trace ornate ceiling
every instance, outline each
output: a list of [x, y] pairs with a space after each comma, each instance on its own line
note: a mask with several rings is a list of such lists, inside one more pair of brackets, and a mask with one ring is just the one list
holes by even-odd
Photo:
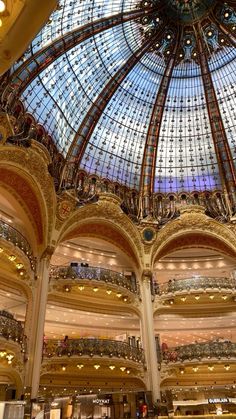
[[33, 114], [37, 122], [43, 125], [54, 140], [59, 150], [75, 168], [79, 168], [148, 193], [220, 189], [225, 188], [230, 194], [235, 187], [236, 131], [235, 89], [236, 73], [235, 69], [236, 17], [234, 2], [187, 0], [169, 0], [165, 2], [158, 0], [137, 1], [133, 0], [61, 0], [57, 9], [23, 56], [11, 70], [11, 86], [19, 95], [27, 111]]

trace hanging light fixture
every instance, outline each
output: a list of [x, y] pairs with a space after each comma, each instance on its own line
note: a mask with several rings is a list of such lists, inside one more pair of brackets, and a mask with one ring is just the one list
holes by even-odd
[[0, 0], [0, 13], [3, 13], [6, 9], [6, 5], [4, 1], [2, 0]]

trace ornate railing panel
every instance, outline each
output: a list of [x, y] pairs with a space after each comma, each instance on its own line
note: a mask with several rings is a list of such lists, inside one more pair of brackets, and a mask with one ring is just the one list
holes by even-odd
[[64, 185], [65, 188], [75, 188], [76, 190], [79, 206], [91, 202], [98, 200], [100, 194], [105, 192], [117, 195], [121, 200], [121, 207], [126, 214], [130, 216], [133, 221], [138, 223], [150, 216], [160, 227], [169, 221], [176, 218], [180, 215], [181, 208], [191, 205], [201, 206], [205, 211], [207, 215], [223, 223], [228, 221], [234, 213], [228, 196], [222, 190], [210, 191], [200, 191], [173, 193], [156, 193], [151, 197], [142, 197], [137, 190], [131, 189], [125, 186], [97, 176], [82, 171], [78, 173], [73, 186]]
[[232, 290], [232, 291], [236, 289], [236, 280], [232, 278], [220, 277], [193, 277], [195, 278], [180, 279], [176, 280], [174, 279], [169, 281], [168, 283], [160, 284], [159, 289], [159, 294], [165, 294], [185, 291], [196, 290], [205, 289], [203, 290], [210, 289], [215, 289]]
[[0, 337], [16, 342], [20, 344], [23, 352], [25, 352], [26, 348], [26, 338], [24, 334], [24, 330], [22, 325], [20, 321], [14, 319], [13, 315], [4, 310], [0, 310]]
[[140, 291], [137, 282], [135, 278], [130, 279], [118, 272], [98, 267], [66, 266], [51, 266], [50, 275], [50, 279], [58, 279], [89, 280], [93, 280], [100, 281], [121, 287], [131, 292], [139, 295]]
[[186, 345], [174, 348], [167, 349], [162, 352], [163, 356], [163, 360], [167, 362], [179, 362], [209, 359], [215, 359], [236, 358], [236, 344], [228, 341], [219, 342], [221, 341], [211, 341], [204, 343], [199, 343]]
[[131, 345], [126, 342], [120, 341], [103, 339], [91, 338], [82, 338], [80, 339], [68, 339], [67, 341], [59, 340], [47, 340], [44, 345], [43, 356], [47, 358], [65, 356], [88, 356], [111, 357], [121, 358], [134, 361], [134, 362], [143, 363], [145, 362], [144, 353], [142, 349]]
[[17, 230], [9, 224], [2, 220], [0, 220], [0, 238], [2, 238], [12, 243], [22, 251], [23, 251], [25, 255], [26, 255], [30, 262], [32, 269], [35, 270], [35, 259], [30, 245], [24, 236]]

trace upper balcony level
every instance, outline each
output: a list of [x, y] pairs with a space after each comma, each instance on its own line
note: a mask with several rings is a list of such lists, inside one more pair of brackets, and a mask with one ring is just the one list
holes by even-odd
[[161, 284], [155, 284], [154, 291], [156, 298], [160, 298], [161, 302], [168, 305], [181, 304], [186, 302], [197, 303], [204, 303], [215, 302], [222, 303], [233, 299], [236, 293], [236, 280], [233, 278], [197, 276], [183, 279], [172, 279], [165, 283]]
[[44, 358], [54, 358], [66, 356], [71, 357], [115, 358], [130, 361], [137, 363], [145, 363], [144, 351], [137, 340], [136, 345], [123, 341], [106, 339], [90, 338], [70, 339], [63, 340], [47, 339], [44, 344], [43, 354]]
[[233, 360], [235, 363], [236, 355], [236, 343], [231, 342], [227, 340], [219, 340], [210, 341], [208, 342], [185, 345], [173, 348], [167, 348], [162, 351], [163, 361], [167, 363], [183, 363], [194, 362], [198, 361], [207, 362], [215, 360]]
[[[35, 266], [36, 264], [32, 249], [29, 243], [25, 237], [16, 229], [11, 225], [0, 219], [0, 239], [5, 240], [9, 242], [15, 246], [23, 252], [28, 259], [32, 270], [35, 270]], [[16, 257], [12, 254], [12, 258]], [[0, 251], [2, 251], [2, 247], [1, 246]]]
[[21, 351], [24, 352], [26, 351], [26, 337], [24, 334], [24, 330], [22, 325], [20, 321], [16, 320], [12, 314], [4, 310], [0, 310], [0, 339], [2, 339], [13, 342], [17, 343], [21, 347]]
[[135, 277], [127, 277], [121, 273], [111, 270], [99, 267], [81, 266], [75, 263], [68, 266], [51, 266], [50, 273], [50, 281], [62, 285], [64, 291], [69, 292], [74, 285], [80, 286], [82, 291], [82, 287], [87, 286], [96, 286], [96, 283], [100, 282], [104, 286], [109, 286], [107, 293], [108, 295], [112, 293], [112, 290], [115, 291], [122, 297], [122, 294], [117, 291], [122, 291], [124, 295], [128, 293], [134, 296], [140, 296], [140, 292], [138, 283]]

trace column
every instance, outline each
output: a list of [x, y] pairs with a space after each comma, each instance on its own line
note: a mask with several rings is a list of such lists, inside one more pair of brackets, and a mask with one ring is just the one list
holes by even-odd
[[144, 271], [142, 277], [141, 285], [142, 305], [141, 323], [142, 337], [145, 354], [146, 361], [147, 365], [147, 382], [148, 390], [152, 391], [153, 399], [153, 403], [160, 399], [160, 372], [158, 369], [158, 363], [157, 358], [155, 337], [154, 330], [153, 307], [151, 291], [151, 286], [152, 273], [149, 271]]
[[49, 264], [52, 252], [47, 249], [42, 256], [38, 263], [37, 270], [37, 283], [34, 292], [31, 317], [31, 326], [28, 353], [28, 357], [29, 355], [25, 385], [31, 389], [31, 398], [37, 397], [40, 379], [40, 374], [42, 358], [43, 343], [45, 318], [47, 301], [49, 280]]

